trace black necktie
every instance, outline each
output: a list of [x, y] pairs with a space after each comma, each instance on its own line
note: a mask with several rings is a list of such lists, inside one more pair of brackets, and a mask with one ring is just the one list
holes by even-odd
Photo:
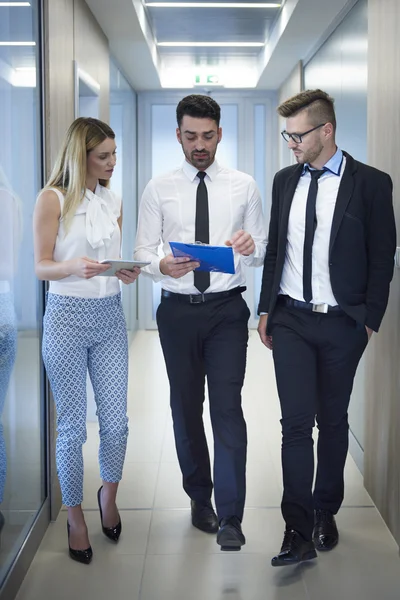
[[305, 232], [303, 256], [303, 294], [305, 302], [311, 302], [312, 298], [312, 250], [315, 232], [317, 224], [316, 215], [316, 203], [318, 188], [318, 178], [327, 170], [314, 170], [308, 169], [311, 175], [311, 179], [307, 199], [305, 221]]
[[[207, 187], [204, 180], [206, 173], [201, 171], [197, 175], [200, 180], [197, 190], [196, 201], [195, 234], [195, 242], [209, 243], [209, 222], [208, 199]], [[194, 285], [202, 294], [210, 285], [210, 272], [194, 271]]]

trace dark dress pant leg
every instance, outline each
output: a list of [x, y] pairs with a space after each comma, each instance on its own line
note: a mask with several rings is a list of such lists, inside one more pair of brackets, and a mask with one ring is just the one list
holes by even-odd
[[348, 421], [348, 410], [354, 379], [358, 364], [368, 342], [368, 336], [364, 326], [357, 323], [348, 316], [343, 316], [322, 320], [320, 327], [321, 342], [318, 363], [318, 399], [316, 419], [319, 431], [317, 449], [318, 463], [314, 493], [314, 508], [328, 510], [334, 514], [338, 512], [344, 498], [344, 470], [348, 449], [349, 426]]
[[247, 436], [245, 419], [243, 415], [241, 393], [245, 374], [248, 338], [248, 321], [250, 312], [241, 294], [222, 301], [214, 301], [205, 307], [208, 312], [208, 331], [204, 345], [204, 356], [208, 387], [211, 419], [214, 437], [214, 486], [217, 514], [220, 519], [235, 515], [242, 521], [244, 508], [246, 488], [245, 472], [246, 468]]
[[312, 488], [314, 472], [314, 457], [312, 431], [314, 426], [317, 401], [317, 350], [313, 342], [311, 329], [313, 324], [309, 314], [279, 306], [274, 314], [271, 332], [273, 341], [273, 355], [277, 384], [281, 407], [282, 443], [283, 496], [281, 505], [282, 513], [287, 529], [295, 529], [307, 540], [311, 540], [313, 527], [313, 505]]
[[183, 478], [183, 487], [190, 498], [202, 503], [210, 499], [213, 486], [211, 476], [210, 460], [203, 422], [203, 412], [205, 377], [203, 354], [203, 316], [200, 305], [194, 305], [171, 298], [163, 298], [157, 310], [157, 322], [161, 344], [165, 360], [170, 386], [170, 401], [177, 454]]

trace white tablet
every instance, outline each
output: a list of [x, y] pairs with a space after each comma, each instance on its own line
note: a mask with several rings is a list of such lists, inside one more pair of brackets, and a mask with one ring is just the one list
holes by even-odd
[[101, 276], [115, 276], [116, 272], [122, 269], [129, 270], [133, 270], [134, 267], [138, 267], [140, 268], [146, 266], [150, 264], [150, 262], [138, 261], [130, 261], [118, 259], [106, 259], [101, 261], [100, 260], [101, 264], [106, 264], [104, 263], [110, 264], [110, 268], [103, 272], [98, 275]]

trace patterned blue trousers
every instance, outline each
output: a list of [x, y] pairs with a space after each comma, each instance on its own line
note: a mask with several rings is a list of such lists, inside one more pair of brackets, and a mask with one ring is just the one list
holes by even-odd
[[87, 404], [86, 386], [88, 370], [93, 387], [99, 422], [100, 445], [99, 450], [100, 476], [106, 482], [117, 482], [121, 480], [128, 434], [127, 401], [128, 366], [128, 349], [126, 325], [122, 307], [120, 294], [98, 299], [63, 296], [49, 293], [44, 320], [43, 343], [43, 357], [56, 405], [58, 435], [56, 449], [57, 467], [63, 502], [67, 506], [80, 505], [83, 499], [83, 459], [82, 446], [87, 439], [86, 426]]
[[6, 448], [4, 439], [3, 426], [1, 420], [10, 379], [16, 356], [17, 344], [17, 330], [13, 299], [11, 293], [0, 293], [0, 505], [3, 500], [4, 489], [6, 480], [7, 468]]

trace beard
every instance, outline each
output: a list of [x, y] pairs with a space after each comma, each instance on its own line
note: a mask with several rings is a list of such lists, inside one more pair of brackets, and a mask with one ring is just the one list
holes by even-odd
[[191, 165], [200, 170], [206, 170], [214, 161], [217, 147], [210, 152], [205, 150], [200, 152], [197, 150], [190, 152], [186, 150], [182, 143], [183, 151], [186, 159]]
[[293, 150], [301, 153], [295, 154], [296, 162], [302, 164], [307, 164], [305, 163], [311, 164], [318, 158], [324, 148], [321, 142], [320, 142], [313, 147], [305, 151], [301, 151], [297, 149]]

